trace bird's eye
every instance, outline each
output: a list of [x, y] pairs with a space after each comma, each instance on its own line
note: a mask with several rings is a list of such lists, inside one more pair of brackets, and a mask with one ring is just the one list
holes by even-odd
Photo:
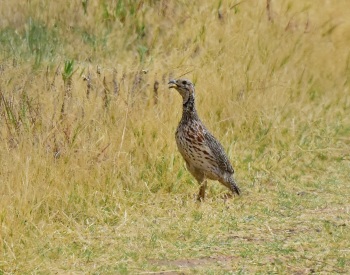
[[183, 83], [181, 84], [186, 85], [187, 84], [185, 80], [181, 82]]

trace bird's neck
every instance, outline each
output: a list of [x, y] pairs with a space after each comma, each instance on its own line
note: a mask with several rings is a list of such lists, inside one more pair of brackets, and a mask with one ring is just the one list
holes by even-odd
[[193, 94], [191, 95], [190, 95], [186, 102], [183, 103], [183, 109], [182, 120], [197, 119], [199, 119], [197, 113], [195, 106], [195, 99]]

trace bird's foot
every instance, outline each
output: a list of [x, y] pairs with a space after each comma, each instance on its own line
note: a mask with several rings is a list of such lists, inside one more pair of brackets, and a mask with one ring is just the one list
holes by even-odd
[[224, 193], [221, 197], [224, 201], [228, 201], [227, 200], [232, 198], [234, 195], [231, 193], [227, 193], [225, 195]]

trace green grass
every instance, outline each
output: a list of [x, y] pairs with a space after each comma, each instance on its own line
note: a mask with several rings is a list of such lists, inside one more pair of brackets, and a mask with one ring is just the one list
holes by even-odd
[[[5, 1], [0, 12], [0, 264], [0, 274], [55, 273], [150, 274], [164, 273], [235, 274], [267, 274], [345, 273], [350, 269], [349, 228], [350, 167], [349, 34], [350, 26], [347, 0], [331, 3], [327, 0], [317, 4], [311, 1], [271, 1], [270, 20], [264, 3], [218, 1], [195, 4], [167, 1], [31, 1], [22, 6], [16, 1]], [[226, 189], [217, 182], [209, 182], [206, 201], [200, 204], [195, 201], [199, 186], [187, 170], [175, 144], [174, 133], [181, 114], [181, 97], [173, 90], [167, 90], [168, 79], [183, 76], [195, 81], [198, 113], [204, 122], [224, 146], [235, 169], [242, 196], [225, 200]]]

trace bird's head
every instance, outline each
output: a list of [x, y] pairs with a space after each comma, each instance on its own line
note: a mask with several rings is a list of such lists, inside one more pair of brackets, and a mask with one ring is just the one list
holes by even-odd
[[186, 79], [174, 79], [169, 81], [169, 88], [174, 88], [179, 92], [183, 99], [183, 103], [185, 104], [189, 99], [191, 97], [195, 98], [194, 97], [194, 90], [195, 92], [194, 84], [190, 81]]

